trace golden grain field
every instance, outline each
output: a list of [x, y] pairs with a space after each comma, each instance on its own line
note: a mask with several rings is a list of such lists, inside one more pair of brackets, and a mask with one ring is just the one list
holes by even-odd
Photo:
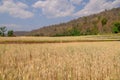
[[0, 80], [120, 80], [120, 42], [118, 41], [114, 42], [83, 42], [77, 43], [79, 42], [73, 43], [61, 43], [33, 44], [0, 44]]
[[120, 41], [120, 34], [113, 34], [115, 35], [111, 34], [113, 35], [95, 35], [81, 36], [76, 36], [72, 37], [74, 36], [60, 37], [23, 37], [25, 36], [17, 37], [0, 37], [0, 44], [3, 43], [58, 43], [63, 42], [61, 43], [66, 42], [86, 42], [97, 41], [95, 42], [102, 41]]

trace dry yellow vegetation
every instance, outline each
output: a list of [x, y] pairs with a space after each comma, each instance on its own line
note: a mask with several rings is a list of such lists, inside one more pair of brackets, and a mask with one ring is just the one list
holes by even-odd
[[59, 43], [41, 44], [0, 44], [0, 80], [120, 80], [120, 42], [116, 42], [91, 42], [71, 43]]
[[0, 37], [0, 43], [52, 43], [67, 42], [86, 42], [97, 41], [95, 42], [100, 41], [120, 41], [120, 34], [113, 34], [115, 35], [111, 34], [113, 35], [108, 34], [110, 35], [96, 35], [82, 36], [76, 36], [72, 37], [74, 36], [62, 37], [23, 37], [25, 36], [19, 37]]

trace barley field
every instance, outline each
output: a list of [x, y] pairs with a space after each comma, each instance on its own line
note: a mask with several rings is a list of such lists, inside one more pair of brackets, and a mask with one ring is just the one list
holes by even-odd
[[120, 43], [119, 41], [116, 41], [112, 42], [84, 42], [64, 43], [54, 43], [36, 44], [0, 44], [0, 80], [120, 80]]
[[72, 42], [93, 42], [108, 41], [120, 41], [120, 34], [116, 34], [112, 35], [114, 34], [110, 35], [111, 34], [107, 35], [91, 35], [87, 36], [89, 35], [85, 36], [76, 36], [72, 37], [74, 36], [62, 37], [31, 37], [33, 36], [27, 37], [22, 36], [20, 37], [0, 37], [0, 44], [3, 43], [58, 43], [63, 42], [61, 43]]

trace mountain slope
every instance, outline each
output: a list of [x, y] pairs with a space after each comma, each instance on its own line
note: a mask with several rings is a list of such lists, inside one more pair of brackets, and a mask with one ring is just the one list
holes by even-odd
[[90, 16], [82, 17], [81, 17], [77, 19], [75, 19], [66, 23], [64, 23], [56, 25], [47, 26], [39, 29], [33, 30], [28, 33], [27, 34], [27, 35], [34, 36], [68, 36], [83, 35], [101, 34], [112, 33], [112, 29], [113, 23], [118, 22], [120, 21], [120, 8], [115, 8], [111, 10], [106, 10], [100, 13], [91, 15]]

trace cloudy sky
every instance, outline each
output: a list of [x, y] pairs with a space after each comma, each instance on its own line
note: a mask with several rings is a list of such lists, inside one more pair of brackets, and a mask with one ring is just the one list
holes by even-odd
[[75, 18], [76, 18], [92, 14], [100, 12], [106, 10], [104, 9], [109, 9], [113, 8], [120, 7], [120, 0], [0, 0], [0, 26], [7, 26], [9, 30], [10, 29], [17, 30], [17, 31], [24, 30], [30, 30], [39, 28], [45, 26], [53, 24], [56, 24], [69, 21]]

